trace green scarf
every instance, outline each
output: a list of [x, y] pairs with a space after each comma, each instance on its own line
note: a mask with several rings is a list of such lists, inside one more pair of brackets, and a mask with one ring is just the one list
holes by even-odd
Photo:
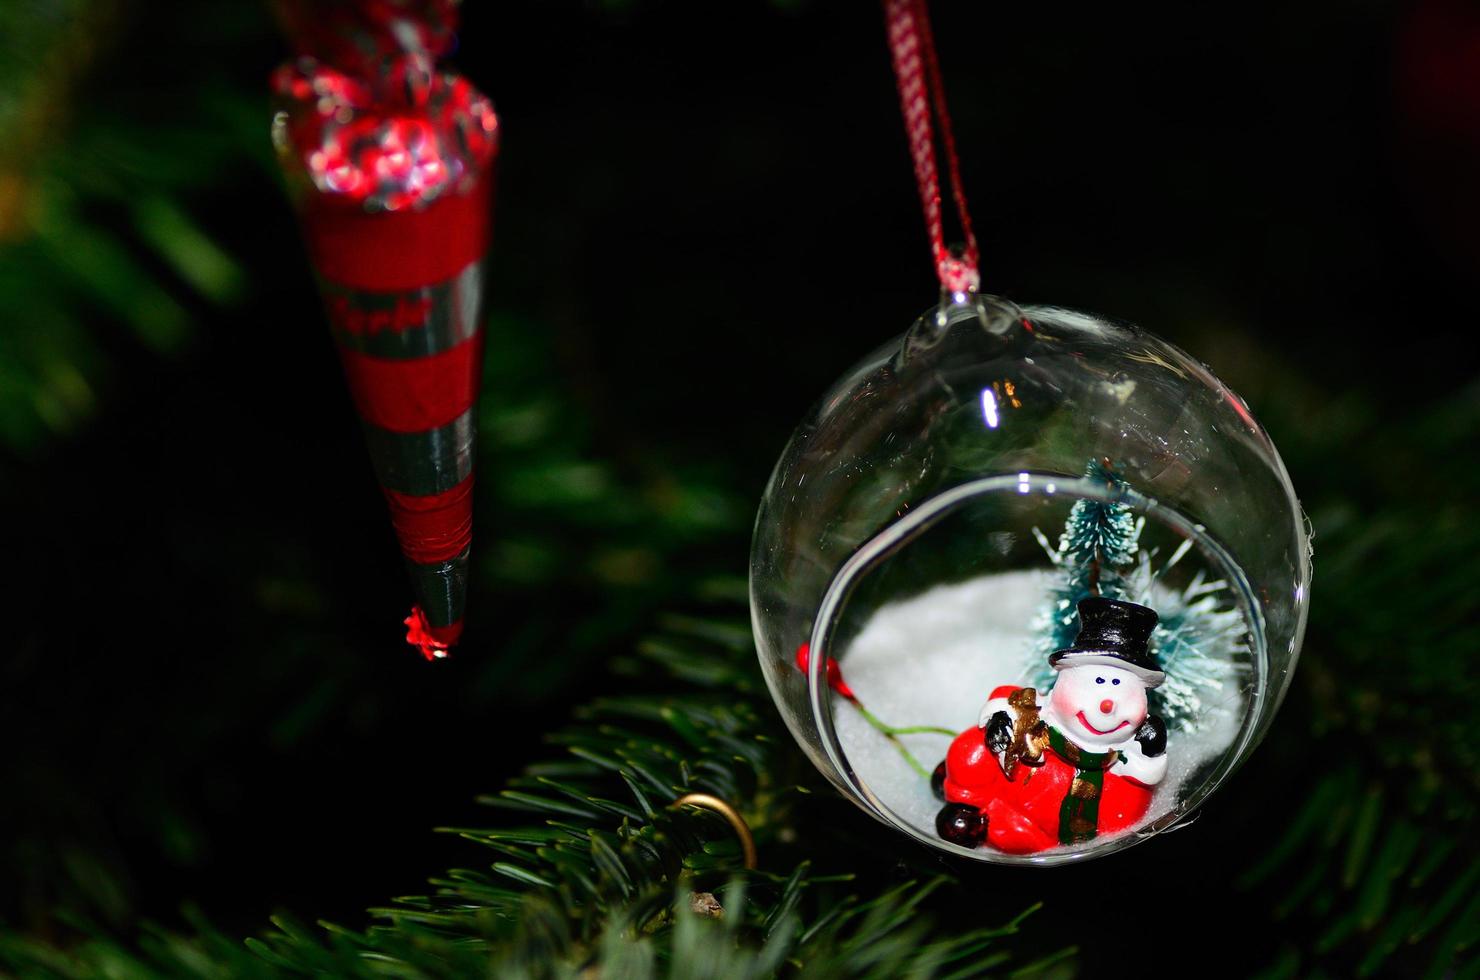
[[1059, 839], [1061, 844], [1069, 845], [1091, 840], [1097, 835], [1098, 808], [1105, 770], [1116, 761], [1118, 754], [1114, 749], [1103, 753], [1090, 753], [1071, 742], [1056, 727], [1048, 726], [1049, 747], [1075, 768], [1076, 772], [1061, 807]]

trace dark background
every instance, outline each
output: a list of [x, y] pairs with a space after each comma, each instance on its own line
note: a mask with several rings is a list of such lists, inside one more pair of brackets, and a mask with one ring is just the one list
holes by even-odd
[[[186, 899], [231, 931], [252, 932], [276, 906], [349, 922], [453, 861], [457, 843], [426, 831], [477, 818], [474, 801], [539, 752], [539, 736], [613, 683], [602, 660], [699, 576], [743, 577], [753, 505], [792, 425], [834, 377], [932, 303], [935, 291], [878, 10], [869, 2], [470, 4], [454, 62], [493, 98], [502, 118], [472, 609], [466, 642], [449, 661], [429, 666], [400, 642], [409, 593], [269, 149], [266, 74], [287, 53], [263, 7], [233, 2], [75, 3], [11, 7], [0, 154], [0, 506], [6, 627], [0, 670], [0, 920], [48, 936], [64, 908], [125, 930], [145, 918], [172, 923]], [[938, 3], [934, 18], [989, 290], [1017, 300], [1080, 307], [1138, 323], [1198, 355], [1246, 398], [1282, 448], [1317, 527], [1317, 607], [1322, 523], [1378, 513], [1402, 492], [1402, 473], [1384, 483], [1364, 433], [1383, 423], [1398, 468], [1428, 492], [1445, 477], [1418, 435], [1425, 413], [1473, 401], [1474, 177], [1480, 134], [1480, 12], [1456, 0], [1073, 10], [1037, 5]], [[1193, 829], [1136, 852], [1138, 881], [1167, 877], [1247, 832], [1249, 813], [1278, 814], [1279, 780], [1247, 767]]]

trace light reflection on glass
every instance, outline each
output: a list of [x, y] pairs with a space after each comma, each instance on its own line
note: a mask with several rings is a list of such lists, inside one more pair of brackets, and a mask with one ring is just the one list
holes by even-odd
[[990, 386], [981, 391], [981, 400], [984, 419], [989, 428], [997, 428], [1000, 422], [995, 394]]

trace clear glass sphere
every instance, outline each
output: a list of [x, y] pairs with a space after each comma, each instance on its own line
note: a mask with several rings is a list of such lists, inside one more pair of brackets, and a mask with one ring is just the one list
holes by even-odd
[[[796, 431], [778, 462], [760, 506], [753, 542], [750, 583], [753, 626], [765, 677], [789, 728], [811, 759], [843, 793], [883, 822], [933, 846], [988, 862], [1057, 864], [1121, 849], [1180, 822], [1246, 757], [1269, 727], [1295, 667], [1305, 622], [1311, 569], [1306, 523], [1278, 452], [1243, 402], [1192, 356], [1138, 329], [1075, 312], [968, 295], [944, 303], [843, 375]], [[972, 729], [989, 694], [1000, 685], [1034, 686], [1046, 697], [1056, 678], [1044, 656], [1074, 628], [1073, 564], [1059, 543], [1092, 504], [1119, 514], [1136, 554], [1120, 568], [1106, 568], [1118, 596], [1149, 605], [1162, 616], [1151, 642], [1168, 682], [1149, 693], [1151, 710], [1167, 719], [1167, 771], [1146, 813], [1129, 828], [1027, 855], [950, 843], [937, 830], [929, 773], [945, 756], [952, 734]]]

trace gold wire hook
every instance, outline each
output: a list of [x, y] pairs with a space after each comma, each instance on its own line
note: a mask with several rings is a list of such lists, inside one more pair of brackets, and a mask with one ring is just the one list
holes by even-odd
[[757, 851], [751, 831], [743, 817], [729, 804], [722, 799], [706, 793], [688, 793], [674, 801], [672, 807], [690, 805], [710, 810], [724, 817], [738, 836], [742, 847], [744, 867], [749, 871], [757, 868]]

